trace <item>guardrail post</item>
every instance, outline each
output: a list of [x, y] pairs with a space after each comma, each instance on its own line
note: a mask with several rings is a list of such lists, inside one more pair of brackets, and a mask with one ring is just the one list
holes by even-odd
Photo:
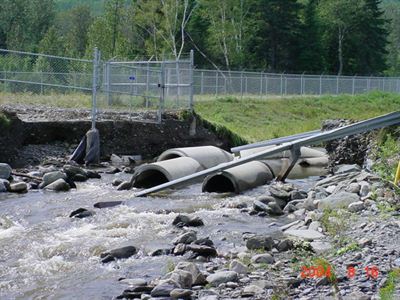
[[44, 72], [40, 71], [40, 80], [41, 84], [40, 85], [41, 95], [43, 95], [43, 73]]
[[268, 74], [266, 74], [265, 77], [265, 84], [266, 92], [265, 90], [266, 94], [265, 92], [266, 97], [268, 97]]
[[283, 74], [281, 74], [280, 83], [280, 87], [281, 91], [280, 92], [281, 96], [283, 96]]

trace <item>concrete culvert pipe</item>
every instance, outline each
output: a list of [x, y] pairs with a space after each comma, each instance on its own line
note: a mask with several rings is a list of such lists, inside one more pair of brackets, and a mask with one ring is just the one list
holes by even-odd
[[194, 159], [187, 157], [181, 157], [163, 161], [142, 165], [137, 169], [136, 174], [132, 180], [133, 182], [133, 187], [142, 188], [148, 188], [162, 184], [203, 170], [202, 166]]
[[216, 193], [232, 192], [239, 193], [244, 191], [267, 183], [273, 179], [272, 171], [263, 163], [259, 161], [252, 161], [245, 164], [225, 170], [217, 174], [206, 177], [203, 182], [202, 189], [203, 192], [218, 192]]
[[229, 162], [233, 160], [233, 155], [217, 147], [213, 146], [201, 146], [197, 147], [193, 147], [175, 148], [167, 150], [159, 156], [158, 161], [164, 161], [180, 157], [189, 157], [195, 159], [205, 169], [207, 169], [222, 163]]

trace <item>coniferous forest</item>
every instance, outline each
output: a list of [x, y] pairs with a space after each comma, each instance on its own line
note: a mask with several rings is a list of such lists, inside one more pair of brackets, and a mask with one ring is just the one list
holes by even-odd
[[1, 0], [0, 5], [0, 48], [46, 53], [55, 55], [75, 57], [91, 57], [94, 46], [102, 51], [102, 59], [149, 59], [178, 58], [188, 55], [189, 49], [194, 49], [196, 67], [235, 70], [256, 70], [272, 72], [359, 75], [381, 75], [400, 76], [400, 1], [362, 0], [147, 0], [100, 0], [94, 1], [72, 0]]

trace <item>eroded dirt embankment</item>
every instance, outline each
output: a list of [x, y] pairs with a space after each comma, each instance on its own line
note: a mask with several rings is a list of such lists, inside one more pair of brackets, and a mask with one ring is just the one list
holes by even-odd
[[[42, 109], [13, 106], [0, 108], [9, 120], [0, 124], [0, 161], [12, 164], [17, 167], [33, 163], [40, 163], [40, 156], [48, 157], [51, 146], [57, 145], [55, 156], [71, 154], [73, 149], [91, 126], [89, 111], [50, 108]], [[202, 145], [213, 145], [223, 148], [227, 148], [231, 146], [228, 139], [217, 135], [203, 126], [199, 119], [187, 118], [181, 118], [176, 114], [166, 114], [161, 124], [128, 121], [125, 113], [108, 113], [102, 115], [96, 125], [100, 132], [101, 142], [101, 154], [103, 158], [107, 158], [113, 153], [123, 155], [141, 155], [145, 158], [151, 158], [159, 155], [162, 149]], [[38, 145], [45, 145], [47, 146], [35, 147]], [[28, 156], [31, 161], [26, 161]]]

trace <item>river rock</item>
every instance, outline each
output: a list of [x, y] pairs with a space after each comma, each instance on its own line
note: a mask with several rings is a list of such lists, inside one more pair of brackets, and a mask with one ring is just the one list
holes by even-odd
[[199, 269], [194, 263], [181, 261], [182, 262], [179, 262], [175, 268], [175, 270], [183, 270], [189, 272], [192, 276], [193, 281], [193, 285], [202, 285], [206, 284], [206, 280], [205, 276], [201, 273]]
[[170, 293], [170, 297], [173, 299], [181, 299], [185, 300], [187, 299], [191, 299], [191, 295], [194, 293], [190, 290], [186, 289], [173, 289]]
[[172, 251], [171, 249], [158, 249], [153, 251], [148, 255], [152, 256], [156, 256], [169, 255], [173, 252]]
[[261, 294], [265, 291], [263, 289], [256, 285], [249, 285], [244, 288], [242, 293], [242, 297], [250, 297]]
[[123, 179], [122, 181], [120, 178], [116, 178], [112, 181], [112, 185], [114, 186], [118, 186], [123, 183]]
[[350, 193], [353, 193], [358, 194], [360, 190], [360, 185], [357, 183], [350, 183], [348, 187], [344, 190]]
[[52, 183], [44, 187], [44, 189], [54, 191], [68, 191], [70, 190], [70, 186], [65, 180], [60, 178]]
[[52, 183], [60, 179], [66, 180], [67, 178], [66, 174], [60, 171], [53, 171], [55, 172], [51, 172], [44, 174], [42, 180], [43, 180], [40, 186], [42, 188], [43, 188]]
[[237, 282], [239, 278], [238, 277], [238, 273], [237, 273], [233, 271], [221, 271], [217, 272], [208, 276], [207, 277], [206, 279], [209, 284], [215, 287], [219, 286], [222, 283], [233, 282]]
[[361, 167], [356, 164], [348, 165], [350, 164], [342, 164], [344, 165], [339, 165], [335, 173], [336, 174], [342, 174], [346, 173], [357, 172], [361, 171]]
[[122, 183], [118, 185], [117, 190], [121, 191], [122, 190], [127, 190], [131, 189], [132, 185], [130, 181], [123, 181]]
[[67, 165], [66, 164], [63, 168], [64, 171], [69, 178], [73, 178], [77, 175], [81, 175], [81, 176], [86, 178], [87, 180], [87, 175], [84, 169], [81, 168], [77, 166]]
[[137, 249], [133, 246], [128, 246], [124, 247], [111, 250], [107, 252], [101, 254], [100, 257], [102, 258], [102, 262], [105, 263], [119, 259], [123, 259], [128, 258], [132, 256], [137, 253]]
[[214, 247], [214, 243], [213, 242], [209, 237], [204, 237], [206, 238], [201, 238], [194, 241], [193, 243], [197, 245], [202, 245], [212, 247]]
[[239, 274], [246, 274], [248, 273], [248, 269], [243, 263], [238, 260], [232, 260], [229, 267], [230, 270], [235, 272]]
[[328, 242], [316, 241], [314, 241], [310, 243], [310, 245], [313, 251], [318, 254], [329, 251], [333, 248], [332, 244]]
[[94, 179], [101, 179], [101, 175], [96, 171], [92, 170], [84, 170], [87, 176], [87, 178]]
[[343, 191], [340, 192], [336, 194], [333, 194], [325, 198], [320, 200], [318, 204], [318, 208], [319, 210], [330, 209], [343, 208], [348, 207], [351, 203], [359, 201], [360, 197], [356, 194]]
[[194, 227], [203, 226], [204, 224], [202, 220], [198, 217], [195, 216], [179, 215], [174, 219], [172, 224], [178, 227], [190, 226]]
[[74, 175], [71, 179], [74, 181], [79, 182], [84, 182], [88, 179], [85, 175], [79, 174]]
[[308, 229], [287, 229], [289, 230], [285, 231], [285, 234], [293, 236], [304, 240], [311, 241], [323, 238], [324, 236], [323, 234], [317, 231]]
[[271, 264], [275, 262], [274, 258], [270, 254], [266, 253], [262, 254], [258, 254], [252, 257], [251, 259], [252, 263], [259, 264], [263, 263], [267, 264]]
[[290, 200], [304, 199], [307, 198], [308, 195], [307, 192], [300, 190], [295, 190], [290, 193]]
[[84, 208], [80, 208], [72, 212], [71, 213], [69, 216], [70, 218], [74, 217], [75, 218], [84, 218], [89, 217], [93, 215], [93, 212], [90, 211]]
[[360, 189], [359, 193], [360, 197], [365, 197], [369, 194], [370, 190], [370, 185], [369, 183], [365, 181], [362, 181], [358, 184], [360, 184]]
[[10, 183], [9, 192], [18, 193], [26, 193], [28, 189], [28, 187], [26, 183], [24, 182], [20, 182], [11, 184]]
[[287, 201], [288, 200], [290, 199], [290, 193], [289, 193], [286, 191], [285, 190], [274, 187], [270, 187], [269, 190], [270, 194], [274, 197], [282, 199]]
[[[211, 256], [217, 256], [217, 252], [215, 248], [213, 247], [206, 246], [202, 245], [190, 244], [191, 245], [186, 245], [185, 250], [186, 251], [191, 251], [198, 256], [210, 257]], [[177, 244], [180, 245], [182, 244]]]
[[348, 210], [351, 212], [355, 213], [361, 211], [365, 208], [364, 203], [362, 201], [359, 201], [352, 203], [348, 206]]
[[256, 200], [253, 203], [253, 208], [254, 210], [259, 212], [260, 211], [268, 211], [269, 208], [268, 205], [260, 201]]
[[9, 179], [11, 175], [12, 171], [12, 169], [8, 164], [4, 163], [0, 163], [0, 179]]
[[120, 205], [124, 202], [122, 201], [104, 201], [102, 202], [98, 202], [94, 204], [94, 207], [97, 208], [101, 209], [104, 208], [108, 208]]
[[10, 185], [8, 181], [4, 179], [0, 179], [0, 193], [5, 192], [7, 192], [9, 188]]
[[147, 280], [146, 280], [142, 278], [136, 278], [130, 279], [126, 278], [122, 278], [118, 280], [119, 282], [132, 286], [147, 286]]
[[165, 275], [164, 279], [168, 280], [168, 282], [172, 281], [176, 282], [178, 287], [185, 288], [191, 288], [191, 287], [193, 283], [193, 278], [191, 273], [187, 271], [180, 269], [175, 269], [174, 271], [169, 273]]
[[189, 231], [179, 236], [173, 240], [173, 244], [176, 245], [181, 243], [185, 244], [189, 244], [193, 242], [197, 239], [197, 236], [195, 232], [191, 231]]
[[267, 211], [270, 215], [277, 216], [282, 215], [284, 214], [280, 206], [275, 202], [271, 202], [266, 206], [268, 206], [268, 210]]
[[253, 250], [262, 249], [269, 251], [271, 250], [274, 244], [272, 237], [268, 236], [252, 236], [254, 237], [249, 237], [246, 242], [246, 246], [249, 250]]
[[280, 241], [279, 242], [276, 246], [276, 249], [280, 252], [288, 251], [294, 247], [293, 241], [289, 239], [285, 239]]
[[171, 291], [177, 288], [180, 288], [177, 284], [171, 281], [172, 282], [163, 282], [154, 287], [152, 291], [151, 292], [151, 296], [154, 297], [170, 297]]
[[283, 212], [286, 213], [291, 213], [297, 210], [297, 207], [291, 203], [290, 202], [284, 207]]

